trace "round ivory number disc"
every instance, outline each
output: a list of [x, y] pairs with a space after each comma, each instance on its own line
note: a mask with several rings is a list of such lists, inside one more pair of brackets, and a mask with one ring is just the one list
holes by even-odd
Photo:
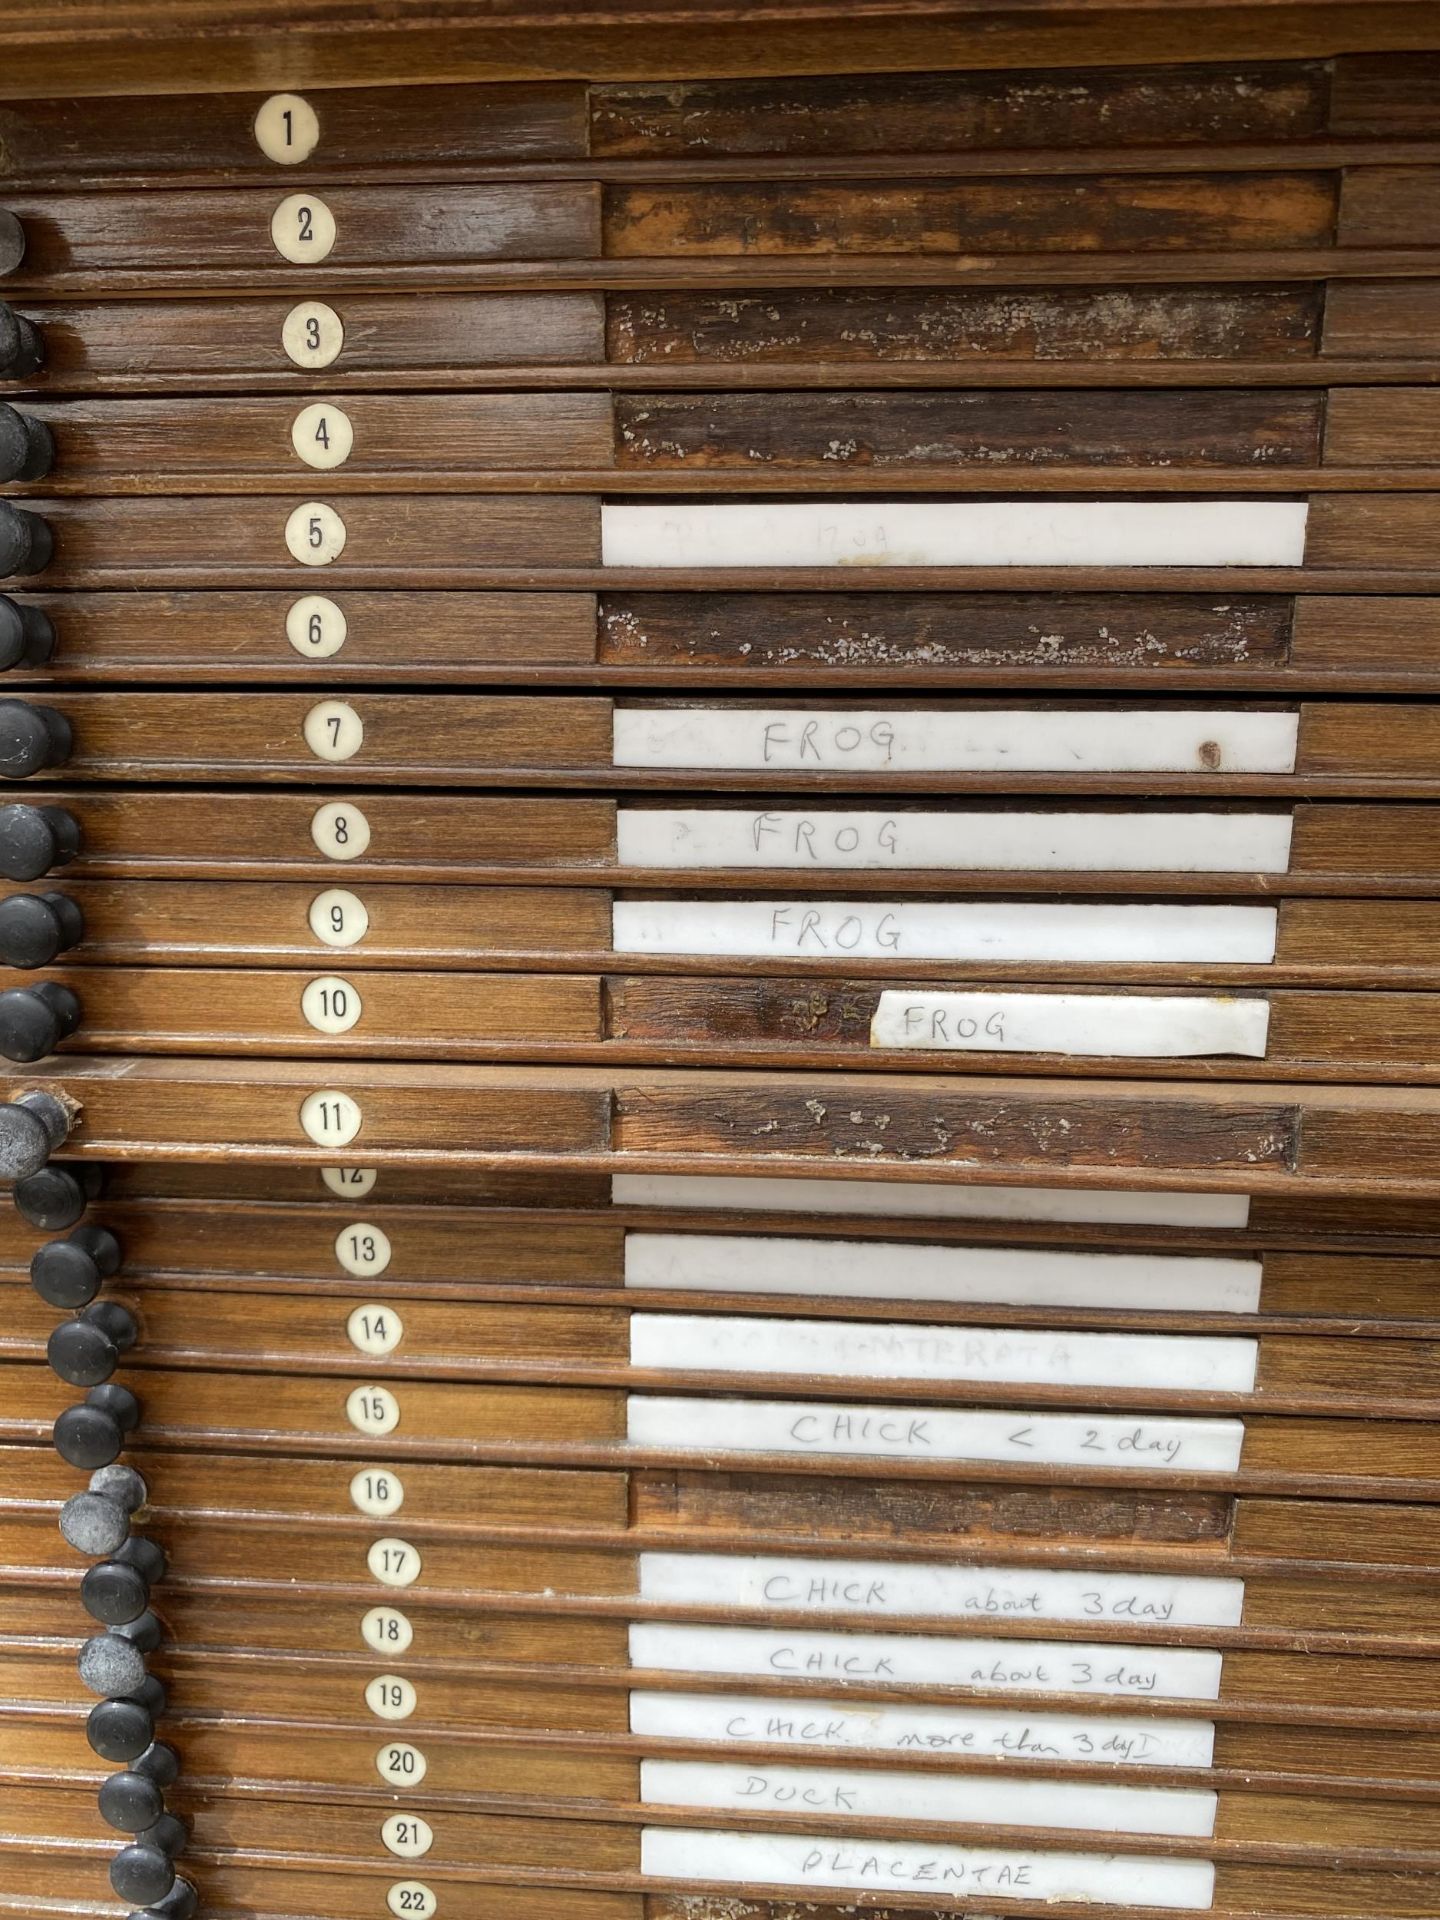
[[318, 703], [307, 712], [303, 725], [304, 738], [311, 752], [319, 759], [334, 763], [348, 761], [358, 753], [364, 741], [364, 727], [360, 716], [352, 706], [341, 700], [326, 700]]
[[329, 565], [343, 552], [346, 542], [346, 527], [339, 513], [327, 504], [319, 502], [305, 502], [293, 509], [285, 524], [285, 546], [296, 561], [309, 566]]
[[382, 1229], [366, 1222], [356, 1222], [341, 1229], [334, 1243], [336, 1257], [343, 1269], [358, 1276], [378, 1275], [388, 1267], [392, 1254], [391, 1243]]
[[367, 1611], [361, 1622], [361, 1633], [365, 1643], [377, 1652], [401, 1654], [408, 1650], [413, 1640], [412, 1621], [397, 1608], [390, 1606], [378, 1606]]
[[376, 1755], [376, 1764], [382, 1778], [398, 1785], [417, 1785], [424, 1777], [427, 1765], [424, 1755], [415, 1746], [397, 1741], [384, 1747]]
[[418, 1881], [400, 1881], [391, 1886], [387, 1895], [387, 1905], [392, 1915], [397, 1916], [397, 1920], [431, 1920], [438, 1910], [438, 1900], [432, 1889], [427, 1885]]
[[377, 1170], [370, 1168], [340, 1167], [327, 1167], [322, 1170], [322, 1180], [326, 1188], [341, 1197], [352, 1198], [364, 1197], [375, 1187], [377, 1176]]
[[385, 1386], [367, 1385], [353, 1389], [346, 1401], [346, 1413], [351, 1425], [361, 1432], [373, 1436], [387, 1435], [395, 1430], [400, 1422], [400, 1407], [395, 1397]]
[[331, 403], [317, 402], [302, 409], [292, 423], [291, 438], [294, 451], [306, 464], [317, 469], [334, 469], [344, 464], [353, 449], [353, 425], [348, 415]]
[[316, 1092], [305, 1098], [300, 1111], [301, 1124], [307, 1136], [318, 1145], [347, 1145], [360, 1130], [363, 1116], [358, 1105], [349, 1095], [339, 1091], [325, 1090]]
[[347, 1336], [357, 1351], [379, 1357], [394, 1351], [403, 1337], [403, 1322], [394, 1309], [381, 1304], [367, 1304], [353, 1310], [347, 1318]]
[[402, 1858], [412, 1859], [421, 1857], [429, 1851], [434, 1842], [434, 1833], [428, 1822], [414, 1815], [392, 1815], [382, 1824], [381, 1835], [383, 1843], [392, 1854]]
[[404, 1500], [404, 1484], [393, 1469], [364, 1468], [353, 1477], [350, 1484], [350, 1498], [357, 1511], [375, 1517], [383, 1517], [400, 1510]]
[[308, 982], [302, 993], [300, 1004], [303, 1017], [312, 1028], [321, 1033], [335, 1035], [347, 1032], [357, 1024], [363, 1011], [361, 996], [352, 983], [335, 976], [325, 976]]
[[347, 638], [348, 626], [343, 610], [332, 600], [320, 595], [305, 595], [293, 602], [286, 614], [285, 627], [287, 639], [296, 652], [309, 659], [329, 658], [341, 651]]
[[318, 370], [332, 364], [341, 351], [344, 341], [344, 328], [340, 317], [332, 307], [322, 301], [312, 300], [298, 303], [288, 313], [282, 327], [282, 347], [294, 364]]
[[315, 264], [324, 260], [334, 247], [337, 235], [335, 219], [327, 204], [316, 195], [296, 193], [283, 199], [275, 209], [271, 221], [272, 242], [283, 258], [299, 264]]
[[298, 164], [309, 157], [317, 145], [320, 131], [318, 117], [308, 101], [296, 94], [282, 93], [270, 97], [261, 105], [254, 122], [254, 133], [257, 144], [266, 157], [282, 165]]
[[372, 1713], [385, 1720], [402, 1720], [413, 1716], [417, 1703], [417, 1693], [412, 1683], [404, 1677], [393, 1675], [381, 1675], [372, 1680], [365, 1689], [366, 1702]]
[[415, 1548], [403, 1540], [387, 1537], [373, 1542], [367, 1553], [367, 1565], [372, 1576], [383, 1584], [396, 1587], [408, 1587], [418, 1579], [421, 1569], [421, 1557]]
[[361, 857], [370, 848], [371, 828], [367, 817], [359, 807], [349, 802], [331, 802], [318, 808], [311, 820], [311, 837], [316, 848], [328, 858], [343, 861]]
[[338, 948], [347, 948], [355, 945], [363, 938], [369, 927], [368, 910], [358, 896], [345, 889], [330, 889], [314, 897], [308, 911], [308, 923], [313, 934], [326, 945]]

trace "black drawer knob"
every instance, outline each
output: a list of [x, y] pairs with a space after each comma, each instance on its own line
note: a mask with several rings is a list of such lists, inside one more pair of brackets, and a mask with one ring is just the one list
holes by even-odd
[[0, 964], [24, 970], [46, 965], [62, 953], [77, 945], [84, 935], [84, 917], [77, 903], [66, 894], [51, 892], [43, 894], [14, 894], [0, 901]]
[[79, 853], [83, 838], [77, 820], [62, 808], [13, 803], [0, 807], [0, 875], [12, 880], [31, 881], [69, 863]]
[[76, 1108], [44, 1090], [32, 1090], [0, 1106], [0, 1179], [20, 1179], [40, 1171], [54, 1151], [64, 1144], [74, 1122]]
[[97, 1797], [98, 1812], [108, 1825], [126, 1834], [141, 1835], [154, 1826], [164, 1812], [163, 1794], [157, 1784], [138, 1772], [126, 1770], [111, 1775], [100, 1787]]
[[162, 1643], [163, 1630], [159, 1619], [151, 1610], [147, 1609], [133, 1620], [113, 1626], [112, 1631], [126, 1640], [143, 1655], [156, 1651]]
[[193, 1885], [184, 1879], [177, 1878], [169, 1894], [143, 1909], [131, 1913], [126, 1920], [193, 1920], [198, 1910], [198, 1894]]
[[87, 1738], [92, 1750], [101, 1758], [111, 1762], [137, 1762], [153, 1745], [153, 1719], [150, 1710], [138, 1700], [117, 1698], [102, 1700], [92, 1709], [87, 1719]]
[[167, 1699], [164, 1687], [154, 1675], [147, 1674], [141, 1686], [125, 1697], [137, 1702], [146, 1708], [154, 1721], [158, 1721], [167, 1710]]
[[140, 1687], [147, 1676], [143, 1652], [120, 1633], [109, 1631], [91, 1636], [83, 1644], [76, 1662], [81, 1681], [89, 1691], [103, 1697], [126, 1697]]
[[173, 1783], [179, 1774], [179, 1758], [174, 1749], [162, 1742], [155, 1742], [133, 1761], [133, 1771], [142, 1774], [163, 1788]]
[[14, 271], [24, 258], [26, 247], [25, 230], [19, 218], [8, 210], [0, 210], [0, 274], [8, 274]]
[[49, 474], [54, 464], [55, 446], [53, 435], [45, 423], [7, 403], [0, 402], [0, 482], [37, 481]]
[[167, 1563], [163, 1552], [156, 1542], [146, 1536], [132, 1534], [121, 1546], [112, 1557], [139, 1570], [153, 1588], [164, 1579]]
[[22, 665], [35, 667], [47, 664], [52, 659], [55, 643], [55, 629], [48, 615], [39, 607], [0, 595], [0, 672]]
[[23, 378], [39, 370], [44, 363], [44, 341], [40, 328], [29, 318], [17, 312], [6, 303], [0, 302], [0, 375], [9, 378]]
[[28, 1223], [45, 1231], [60, 1232], [80, 1222], [89, 1205], [103, 1194], [104, 1170], [98, 1163], [82, 1163], [74, 1167], [49, 1166], [14, 1184], [13, 1197], [17, 1210]]
[[150, 1595], [149, 1584], [138, 1569], [113, 1559], [98, 1563], [87, 1571], [81, 1583], [81, 1599], [86, 1612], [94, 1619], [108, 1626], [121, 1626], [139, 1619], [147, 1612]]
[[171, 1813], [162, 1811], [156, 1821], [137, 1836], [139, 1843], [156, 1847], [172, 1860], [185, 1852], [189, 1838], [188, 1831], [183, 1822]]
[[32, 1063], [51, 1053], [61, 1040], [73, 1033], [81, 1021], [81, 1007], [78, 997], [70, 989], [48, 980], [32, 986], [0, 992], [0, 1055], [20, 1063]]
[[117, 1238], [104, 1228], [80, 1227], [65, 1239], [48, 1242], [33, 1253], [30, 1265], [31, 1282], [36, 1292], [52, 1306], [74, 1309], [88, 1305], [95, 1297], [104, 1281], [119, 1271], [122, 1252]]
[[[101, 1473], [112, 1471], [133, 1474], [131, 1469], [111, 1469], [111, 1465], [122, 1451], [127, 1434], [139, 1423], [140, 1411], [139, 1402], [130, 1390], [111, 1381], [90, 1389], [83, 1402], [64, 1411], [55, 1421], [51, 1436], [57, 1451], [67, 1463], [78, 1468], [101, 1470], [92, 1476], [90, 1493], [109, 1498], [108, 1487], [98, 1483]], [[135, 1509], [126, 1499], [111, 1498], [125, 1514]], [[137, 1473], [132, 1477], [145, 1486]]]
[[102, 1495], [86, 1491], [72, 1496], [64, 1503], [59, 1518], [60, 1530], [68, 1545], [92, 1560], [113, 1557], [128, 1538], [130, 1527], [129, 1515], [124, 1509]]
[[[143, 1476], [133, 1467], [126, 1465], [106, 1465], [91, 1474], [87, 1490], [110, 1499], [132, 1515], [144, 1505], [148, 1497], [148, 1486]], [[123, 1395], [133, 1403], [133, 1416], [129, 1423], [133, 1426], [138, 1419], [139, 1407], [127, 1389], [107, 1385], [92, 1390], [90, 1397], [117, 1394]]]
[[120, 1356], [133, 1345], [138, 1335], [138, 1325], [127, 1309], [114, 1302], [100, 1301], [87, 1308], [81, 1316], [56, 1326], [47, 1343], [47, 1360], [55, 1373], [70, 1384], [89, 1387], [107, 1381], [119, 1363]]
[[50, 525], [41, 516], [0, 500], [0, 576], [30, 576], [43, 571], [53, 558], [54, 542]]
[[158, 1846], [137, 1842], [120, 1850], [112, 1861], [109, 1875], [112, 1888], [118, 1897], [132, 1903], [146, 1904], [164, 1898], [174, 1884], [175, 1876], [170, 1856]]
[[[43, 770], [65, 764], [72, 750], [73, 738], [70, 723], [58, 710], [41, 704], [12, 699], [0, 700], [0, 778], [23, 779]], [[0, 539], [3, 539], [3, 521], [0, 521]]]

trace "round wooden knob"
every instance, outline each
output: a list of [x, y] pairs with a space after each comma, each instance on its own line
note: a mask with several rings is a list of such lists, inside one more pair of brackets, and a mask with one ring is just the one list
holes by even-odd
[[77, 820], [63, 808], [12, 803], [0, 808], [0, 875], [12, 880], [31, 881], [69, 863], [80, 851], [81, 833]]
[[36, 481], [45, 477], [54, 466], [55, 444], [50, 429], [42, 421], [6, 403], [0, 402], [0, 481]]
[[29, 576], [43, 571], [53, 557], [54, 541], [49, 523], [38, 515], [2, 501], [0, 505], [0, 576]]
[[136, 1699], [103, 1699], [91, 1710], [86, 1723], [88, 1741], [93, 1751], [101, 1758], [111, 1762], [136, 1762], [153, 1745], [153, 1718], [148, 1708]]
[[129, 1536], [129, 1515], [117, 1504], [101, 1495], [86, 1491], [72, 1496], [63, 1506], [59, 1518], [60, 1530], [67, 1544], [90, 1559], [112, 1557]]
[[47, 1343], [47, 1358], [54, 1373], [71, 1384], [89, 1387], [108, 1380], [118, 1364], [120, 1355], [134, 1344], [139, 1329], [132, 1315], [117, 1303], [100, 1301], [87, 1308], [82, 1316], [59, 1324], [52, 1332]]
[[39, 607], [0, 595], [0, 672], [19, 666], [39, 666], [49, 663], [54, 653], [55, 629], [48, 615]]
[[110, 1826], [125, 1833], [138, 1835], [153, 1827], [164, 1812], [163, 1794], [156, 1783], [138, 1772], [127, 1770], [112, 1774], [99, 1789], [96, 1802], [102, 1818]]
[[109, 1875], [112, 1888], [119, 1898], [134, 1903], [146, 1904], [164, 1897], [174, 1885], [175, 1877], [170, 1856], [158, 1846], [137, 1842], [120, 1850], [112, 1861]]
[[82, 1163], [74, 1167], [46, 1166], [36, 1174], [15, 1182], [12, 1196], [17, 1210], [28, 1223], [45, 1231], [57, 1233], [76, 1224], [83, 1216], [90, 1203], [102, 1195], [105, 1170], [95, 1163]]
[[[64, 764], [72, 751], [73, 737], [69, 722], [58, 710], [40, 704], [13, 699], [0, 700], [0, 778], [21, 779], [46, 769]], [[0, 552], [3, 552], [3, 515], [0, 515]]]
[[76, 945], [84, 936], [84, 917], [77, 903], [66, 894], [51, 892], [43, 894], [17, 894], [0, 901], [0, 964], [24, 970], [46, 965]]
[[119, 1632], [106, 1631], [92, 1636], [83, 1643], [77, 1661], [77, 1669], [82, 1682], [88, 1690], [103, 1697], [126, 1697], [140, 1687], [147, 1676], [143, 1653]]
[[[123, 1449], [126, 1435], [139, 1423], [139, 1402], [130, 1390], [109, 1381], [90, 1390], [83, 1402], [64, 1411], [55, 1421], [51, 1435], [57, 1451], [67, 1463], [78, 1468], [107, 1471]], [[108, 1487], [97, 1483], [101, 1474], [94, 1473], [90, 1485], [90, 1493], [110, 1497]], [[113, 1499], [126, 1514], [134, 1509], [123, 1499]], [[137, 1473], [134, 1478], [144, 1484]]]
[[37, 1090], [20, 1095], [15, 1101], [0, 1105], [0, 1179], [19, 1179], [37, 1172], [45, 1165], [51, 1153], [64, 1143], [73, 1124], [72, 1109], [53, 1095]]
[[5, 303], [0, 301], [0, 373], [9, 378], [23, 378], [37, 371], [44, 363], [44, 340], [40, 329], [34, 322]]
[[52, 1306], [75, 1309], [89, 1305], [99, 1291], [103, 1280], [112, 1276], [121, 1268], [121, 1247], [114, 1234], [103, 1228], [81, 1227], [65, 1239], [48, 1242], [33, 1253], [30, 1264], [31, 1283], [37, 1293]]

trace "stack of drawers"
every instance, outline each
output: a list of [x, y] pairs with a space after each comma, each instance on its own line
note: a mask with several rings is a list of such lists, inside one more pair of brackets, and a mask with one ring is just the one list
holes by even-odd
[[1440, 56], [1366, 54], [1184, 66], [427, 86], [16, 102], [0, 112], [6, 170], [1, 646], [0, 807], [0, 1159], [16, 1193], [0, 1227], [0, 1914], [292, 1920], [781, 1920], [846, 1912], [1417, 1920], [1440, 1912], [1440, 704]]

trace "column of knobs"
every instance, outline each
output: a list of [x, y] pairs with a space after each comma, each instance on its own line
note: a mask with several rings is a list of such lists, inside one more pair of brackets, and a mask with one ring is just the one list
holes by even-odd
[[[89, 1473], [88, 1485], [63, 1504], [59, 1528], [67, 1544], [92, 1561], [79, 1589], [86, 1613], [102, 1628], [83, 1643], [77, 1663], [81, 1681], [99, 1699], [86, 1720], [90, 1747], [117, 1768], [98, 1791], [99, 1811], [109, 1826], [127, 1837], [109, 1869], [113, 1891], [138, 1909], [133, 1920], [188, 1920], [198, 1907], [194, 1887], [176, 1876], [173, 1863], [187, 1842], [186, 1828], [166, 1807], [165, 1791], [178, 1775], [178, 1757], [154, 1732], [166, 1705], [164, 1688], [145, 1663], [163, 1635], [149, 1598], [166, 1565], [159, 1545], [131, 1529], [148, 1496], [142, 1474], [118, 1458], [141, 1413], [135, 1394], [110, 1378], [139, 1331], [128, 1308], [97, 1297], [122, 1264], [121, 1246], [111, 1231], [81, 1223], [100, 1186], [99, 1169], [49, 1164], [74, 1125], [74, 1106], [61, 1096], [35, 1089], [0, 1107], [0, 1175], [13, 1181], [16, 1207], [31, 1224], [60, 1235], [38, 1248], [31, 1261], [31, 1283], [44, 1301], [68, 1314], [48, 1338], [47, 1358], [58, 1377], [87, 1392], [54, 1422], [53, 1442], [65, 1462]], [[21, 969], [44, 966], [82, 939], [85, 924], [77, 903], [60, 892], [15, 893], [0, 902], [0, 964]], [[81, 850], [79, 823], [62, 807], [0, 806], [0, 877], [31, 882], [70, 862]], [[22, 1062], [38, 1060], [78, 1026], [79, 999], [55, 982], [0, 992], [0, 1055]], [[74, 746], [69, 721], [53, 707], [0, 699], [0, 779], [21, 779], [65, 763]], [[44, 479], [55, 461], [55, 440], [44, 422], [0, 402], [0, 483]], [[52, 656], [56, 634], [44, 611], [0, 594], [0, 670], [43, 666]], [[0, 578], [40, 573], [54, 556], [52, 530], [42, 517], [0, 500]], [[0, 375], [23, 378], [43, 365], [44, 341], [35, 325], [0, 302]], [[24, 253], [24, 231], [12, 215], [0, 212], [0, 267], [8, 271]]]
[[[59, 892], [14, 894], [0, 902], [0, 965], [24, 969], [45, 966], [84, 937], [83, 914], [74, 900]], [[82, 1008], [72, 989], [44, 981], [0, 994], [0, 1057], [28, 1063], [46, 1056], [78, 1026]], [[70, 861], [80, 849], [80, 833], [74, 818], [61, 808], [0, 807], [0, 873], [7, 879], [32, 880]], [[69, 721], [54, 708], [19, 700], [0, 700], [0, 779], [21, 779], [65, 763], [74, 745]], [[49, 473], [55, 460], [55, 441], [46, 423], [0, 402], [0, 481], [36, 481]], [[0, 671], [45, 665], [55, 646], [54, 627], [44, 610], [0, 595]], [[9, 502], [0, 501], [0, 576], [40, 572], [52, 557], [53, 543], [48, 523]], [[32, 323], [0, 303], [0, 373], [20, 377], [43, 364], [43, 340]]]
[[31, 1282], [42, 1300], [71, 1314], [53, 1330], [46, 1348], [50, 1364], [61, 1379], [89, 1390], [54, 1421], [53, 1442], [65, 1462], [89, 1473], [88, 1486], [64, 1502], [59, 1528], [67, 1544], [93, 1561], [81, 1581], [81, 1604], [102, 1629], [84, 1641], [77, 1664], [81, 1682], [99, 1699], [86, 1720], [88, 1741], [96, 1755], [119, 1766], [99, 1790], [98, 1807], [107, 1824], [128, 1838], [111, 1863], [110, 1880], [116, 1894], [137, 1907], [137, 1920], [189, 1920], [198, 1903], [192, 1885], [176, 1877], [173, 1861], [185, 1848], [187, 1829], [165, 1806], [165, 1790], [179, 1774], [178, 1756], [154, 1732], [167, 1703], [164, 1688], [146, 1667], [146, 1655], [161, 1644], [162, 1625], [150, 1605], [151, 1589], [165, 1574], [165, 1555], [155, 1542], [132, 1531], [132, 1521], [149, 1495], [143, 1475], [118, 1459], [141, 1414], [137, 1397], [110, 1377], [139, 1330], [127, 1308], [97, 1298], [105, 1281], [120, 1271], [123, 1251], [113, 1232], [76, 1223], [99, 1188], [98, 1170], [46, 1167], [15, 1182], [16, 1207], [36, 1225], [70, 1225], [73, 1230], [38, 1247], [31, 1261]]

